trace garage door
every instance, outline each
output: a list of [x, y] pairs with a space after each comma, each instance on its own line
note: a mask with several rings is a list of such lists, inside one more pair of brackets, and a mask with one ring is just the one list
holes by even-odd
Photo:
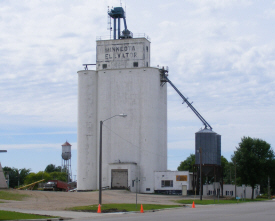
[[128, 186], [128, 170], [126, 169], [113, 169], [111, 172], [112, 177], [111, 180], [112, 181], [111, 186], [112, 189], [126, 189]]

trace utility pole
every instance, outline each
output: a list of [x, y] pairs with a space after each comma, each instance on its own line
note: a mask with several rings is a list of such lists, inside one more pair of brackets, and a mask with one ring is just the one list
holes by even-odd
[[100, 121], [100, 145], [99, 160], [99, 205], [103, 204], [102, 203], [102, 129], [103, 121]]
[[202, 151], [201, 146], [199, 151], [200, 155], [200, 200], [202, 200]]
[[18, 189], [20, 185], [20, 174], [18, 169], [17, 173], [18, 171]]
[[[214, 202], [215, 204], [216, 193], [217, 195], [216, 190], [216, 173], [214, 176]], [[215, 170], [215, 169], [214, 168], [214, 170]], [[214, 171], [214, 173], [215, 173], [215, 172]]]
[[6, 174], [7, 183], [8, 189], [9, 187], [9, 171], [6, 172], [7, 176]]
[[235, 167], [235, 199], [237, 196], [237, 185], [236, 187], [237, 183], [237, 168], [236, 161], [234, 161]]
[[236, 168], [236, 160], [234, 160], [235, 172], [235, 182], [234, 180], [235, 184], [235, 199], [237, 197], [237, 193], [236, 180], [237, 169]]
[[270, 177], [268, 175], [268, 199], [270, 199]]
[[136, 185], [136, 210], [137, 208], [137, 198], [138, 186], [138, 182], [140, 181], [137, 176], [135, 181]]
[[231, 169], [231, 165], [230, 167], [230, 182], [228, 183], [232, 184]]

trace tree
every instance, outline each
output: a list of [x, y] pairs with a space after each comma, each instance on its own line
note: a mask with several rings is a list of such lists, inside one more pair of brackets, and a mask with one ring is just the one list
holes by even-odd
[[31, 169], [21, 168], [23, 169], [12, 168], [8, 167], [4, 167], [3, 170], [5, 174], [6, 175], [4, 176], [9, 175], [9, 187], [14, 188], [19, 186], [17, 185], [23, 184], [26, 177], [30, 173]]
[[57, 166], [57, 168], [54, 164], [51, 164], [47, 165], [47, 166], [44, 171], [49, 173], [54, 172], [61, 172], [61, 166]]
[[67, 178], [68, 176], [66, 172], [52, 172], [51, 174], [50, 172], [51, 179], [54, 180], [58, 180], [62, 181], [67, 182]]
[[66, 182], [67, 178], [67, 173], [63, 172], [52, 172], [50, 173], [42, 171], [40, 171], [36, 173], [30, 173], [25, 179], [25, 180], [24, 184], [27, 185], [38, 181], [43, 179], [46, 180], [42, 182], [48, 182], [48, 180], [58, 180]]
[[49, 173], [42, 171], [37, 172], [39, 173], [30, 173], [25, 179], [25, 180], [24, 184], [27, 185], [38, 181], [44, 179], [45, 181], [46, 182], [51, 179], [51, 177]]
[[190, 156], [185, 159], [187, 160], [182, 161], [178, 167], [177, 170], [180, 171], [188, 171], [192, 172], [193, 170], [193, 166], [195, 163], [195, 154], [190, 154]]
[[224, 169], [228, 164], [228, 160], [223, 156], [221, 156], [221, 167]]
[[223, 172], [223, 182], [226, 184], [235, 184], [235, 167], [233, 163], [232, 162], [228, 162], [224, 164], [224, 167], [222, 164]]
[[228, 184], [234, 184], [235, 182], [235, 167], [233, 163], [232, 162], [228, 162], [228, 160], [223, 156], [221, 156], [221, 165], [223, 172], [223, 183]]
[[254, 190], [255, 186], [265, 180], [267, 181], [267, 177], [273, 173], [272, 169], [274, 160], [274, 153], [269, 144], [263, 140], [254, 138], [247, 137], [243, 137], [232, 157], [232, 162], [236, 162], [237, 171], [237, 175], [242, 185], [243, 184], [250, 185], [252, 188], [252, 200], [254, 197]]

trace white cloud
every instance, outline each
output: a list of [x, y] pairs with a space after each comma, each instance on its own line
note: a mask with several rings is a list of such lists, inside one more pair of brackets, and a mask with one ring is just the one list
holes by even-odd
[[[145, 33], [151, 37], [151, 65], [169, 66], [169, 77], [194, 106], [216, 131], [222, 135], [222, 150], [228, 154], [235, 149], [242, 136], [260, 137], [274, 145], [275, 140], [272, 136], [275, 106], [274, 85], [275, 48], [273, 27], [274, 21], [274, 1], [263, 2], [230, 0], [182, 1], [152, 1], [136, 2], [128, 1], [121, 2], [126, 6], [128, 28], [134, 33]], [[107, 30], [107, 6], [119, 6], [120, 1], [97, 1], [93, 0], [73, 1], [33, 1], [24, 0], [20, 1], [0, 1], [0, 8], [0, 117], [2, 134], [35, 134], [36, 131], [23, 131], [27, 128], [44, 128], [43, 133], [57, 133], [51, 128], [61, 128], [67, 133], [64, 128], [68, 127], [68, 131], [75, 131], [77, 120], [77, 71], [83, 68], [82, 63], [95, 63], [96, 36], [104, 36], [110, 34]], [[194, 135], [203, 125], [190, 109], [181, 104], [182, 100], [170, 86], [168, 88], [169, 150], [188, 152], [187, 157], [194, 147]], [[32, 140], [36, 138], [29, 138], [24, 143], [31, 144], [17, 144], [16, 140], [6, 140], [11, 149], [61, 147], [56, 140], [41, 144]]]
[[[46, 148], [50, 151], [52, 149], [60, 149], [61, 151], [61, 144], [59, 143], [48, 143], [46, 144], [14, 144], [0, 145], [0, 149], [4, 149], [8, 151], [11, 150], [28, 150], [33, 149], [37, 150], [41, 149], [41, 150]], [[77, 145], [76, 143], [70, 143], [72, 146], [72, 150], [75, 149], [76, 149]]]

